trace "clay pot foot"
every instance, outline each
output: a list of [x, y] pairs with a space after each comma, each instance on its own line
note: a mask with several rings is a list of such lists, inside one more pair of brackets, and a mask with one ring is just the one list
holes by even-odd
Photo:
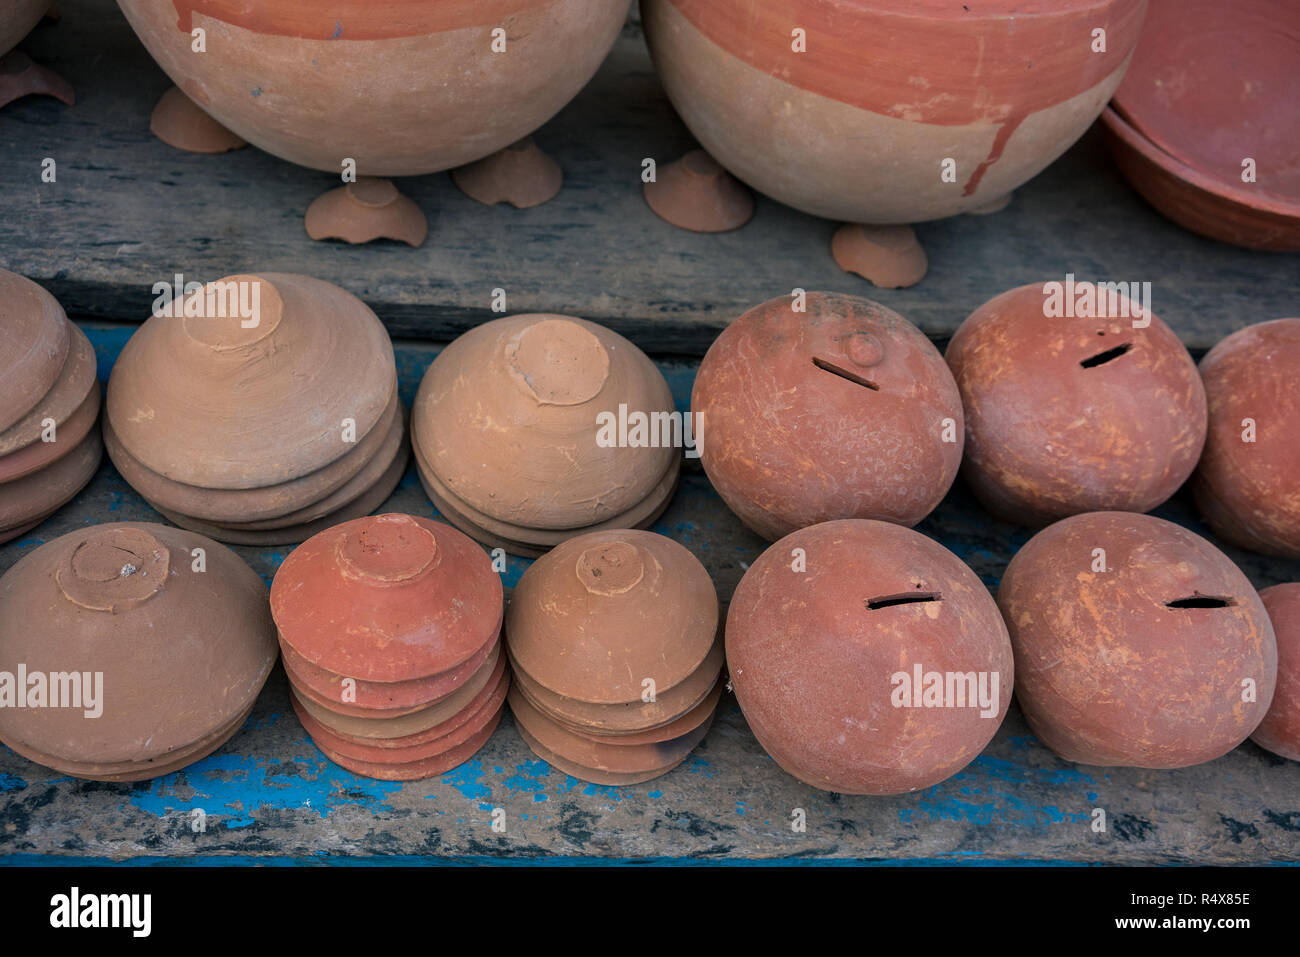
[[835, 261], [843, 270], [862, 276], [880, 288], [902, 288], [914, 285], [925, 276], [928, 266], [926, 255], [910, 225], [873, 226], [850, 223], [839, 228], [833, 237], [831, 251]]
[[311, 203], [305, 217], [306, 231], [313, 240], [340, 239], [351, 244], [361, 244], [380, 239], [398, 240], [417, 248], [424, 243], [428, 229], [426, 217], [414, 201], [400, 193], [389, 179], [362, 177], [356, 181], [324, 193]]
[[155, 106], [150, 119], [150, 130], [159, 139], [168, 145], [184, 151], [205, 154], [216, 154], [247, 147], [247, 142], [220, 124], [177, 87], [173, 86], [166, 91]]
[[1000, 212], [1008, 206], [1014, 197], [1014, 191], [1013, 191], [965, 211], [969, 214], [976, 215], [985, 215]]
[[40, 94], [52, 96], [70, 106], [75, 105], [75, 93], [70, 83], [54, 71], [38, 64], [23, 52], [15, 50], [0, 57], [0, 108], [13, 101], [29, 95]]
[[646, 183], [642, 189], [647, 203], [656, 215], [673, 225], [696, 232], [722, 232], [739, 228], [753, 216], [754, 204], [751, 192], [730, 174], [707, 152], [697, 149], [667, 165], [659, 172], [655, 181]]
[[455, 169], [451, 173], [453, 181], [467, 196], [488, 206], [506, 201], [517, 208], [529, 208], [549, 201], [561, 190], [563, 171], [552, 158], [537, 147], [531, 137], [526, 137], [508, 147], [480, 160]]

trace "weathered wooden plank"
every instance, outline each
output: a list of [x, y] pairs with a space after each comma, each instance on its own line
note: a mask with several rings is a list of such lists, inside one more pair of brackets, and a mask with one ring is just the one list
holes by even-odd
[[[284, 673], [277, 668], [245, 727], [218, 753], [177, 774], [134, 785], [88, 783], [57, 775], [0, 748], [0, 860], [38, 855], [113, 859], [223, 855], [242, 859], [417, 856], [737, 859], [840, 858], [962, 862], [1057, 861], [1124, 863], [1246, 863], [1300, 861], [1300, 768], [1248, 743], [1211, 764], [1172, 772], [1087, 768], [1060, 760], [1036, 742], [1016, 706], [984, 754], [953, 779], [912, 795], [884, 798], [836, 796], [810, 788], [781, 772], [756, 743], [731, 695], [703, 744], [685, 764], [661, 779], [627, 789], [590, 786], [553, 770], [530, 753], [507, 715], [487, 746], [466, 765], [430, 781], [396, 785], [359, 778], [330, 763], [310, 742], [291, 710]], [[703, 474], [693, 469], [656, 530], [683, 542], [705, 563], [725, 600], [764, 545], [725, 508]], [[965, 559], [991, 588], [1029, 531], [989, 519], [960, 484], [919, 528]], [[36, 546], [74, 528], [107, 521], [159, 519], [107, 464], [76, 500], [26, 538], [0, 547], [0, 572]], [[1300, 577], [1300, 562], [1275, 561], [1229, 549], [1258, 587]], [[397, 343], [402, 396], [408, 403], [436, 348], [422, 343]], [[384, 509], [436, 516], [411, 470]], [[105, 379], [130, 327], [88, 327]], [[661, 362], [679, 408], [687, 404], [694, 368], [690, 363]], [[236, 549], [268, 582], [289, 549]], [[1187, 501], [1179, 498], [1157, 513], [1206, 533]], [[1092, 809], [1100, 806], [1108, 815], [1108, 833], [1091, 832]], [[194, 808], [207, 814], [207, 832], [196, 835], [189, 825]], [[490, 831], [491, 810], [506, 809], [506, 833]], [[505, 581], [512, 586], [528, 562], [512, 558]], [[789, 827], [796, 807], [806, 812], [805, 834]]]
[[[678, 231], [657, 219], [643, 203], [639, 177], [642, 158], [673, 159], [694, 144], [661, 91], [634, 18], [592, 84], [536, 136], [566, 170], [565, 188], [553, 202], [531, 210], [481, 207], [458, 192], [446, 174], [409, 178], [400, 185], [430, 216], [431, 237], [419, 251], [394, 242], [357, 247], [308, 240], [301, 219], [312, 198], [337, 182], [328, 174], [302, 169], [252, 149], [217, 157], [175, 152], [148, 134], [148, 114], [168, 82], [135, 38], [112, 0], [66, 0], [62, 22], [40, 26], [25, 48], [72, 80], [80, 97], [75, 109], [35, 96], [0, 111], [0, 153], [6, 173], [0, 192], [0, 264], [46, 284], [74, 316], [138, 322], [149, 314], [152, 284], [179, 271], [196, 280], [256, 269], [304, 272], [339, 283], [370, 303], [395, 335], [445, 340], [492, 316], [490, 290], [505, 287], [511, 311], [564, 311], [604, 322], [653, 352], [700, 355], [724, 325], [750, 306], [799, 286], [865, 294], [896, 308], [936, 338], [946, 336], [978, 305], [1015, 284], [1064, 277], [1153, 282], [1155, 310], [1193, 347], [1205, 348], [1243, 324], [1295, 314], [1300, 256], [1245, 251], [1199, 238], [1162, 219], [1121, 181], [1094, 132], [1019, 193], [1007, 211], [991, 216], [965, 216], [917, 228], [932, 261], [929, 276], [913, 290], [883, 291], [836, 269], [827, 252], [835, 223], [803, 215], [760, 196], [754, 220], [735, 233], [707, 236]], [[57, 183], [40, 182], [41, 160], [49, 156], [58, 162]]]

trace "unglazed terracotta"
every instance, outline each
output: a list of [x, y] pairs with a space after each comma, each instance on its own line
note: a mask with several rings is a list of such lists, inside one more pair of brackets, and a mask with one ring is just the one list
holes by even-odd
[[0, 381], [5, 385], [0, 397], [0, 430], [8, 430], [25, 417], [48, 393], [58, 379], [68, 357], [73, 338], [72, 327], [59, 303], [39, 285], [15, 273], [0, 270], [0, 325], [5, 333], [0, 339]]
[[537, 147], [531, 137], [526, 137], [504, 149], [453, 171], [451, 175], [454, 182], [466, 195], [487, 206], [505, 202], [518, 208], [529, 208], [546, 202], [558, 194], [562, 185], [563, 175], [559, 165]]
[[1278, 661], [1277, 682], [1273, 698], [1267, 714], [1251, 736], [1251, 740], [1263, 748], [1293, 761], [1300, 761], [1300, 583], [1285, 583], [1260, 590], [1259, 595], [1268, 613], [1276, 637]]
[[[951, 340], [945, 355], [960, 390], [966, 417], [966, 450], [961, 472], [985, 508], [1002, 519], [1020, 524], [1043, 525], [1072, 514], [1100, 510], [1149, 511], [1168, 499], [1191, 474], [1204, 446], [1207, 420], [1205, 392], [1194, 362], [1175, 334], [1156, 315], [1104, 319], [1044, 315], [1048, 296], [1042, 282], [1012, 289], [983, 305], [962, 323]], [[1138, 313], [1137, 307], [1121, 296], [1118, 312]]]
[[[747, 0], [642, 0], [643, 27], [658, 72], [672, 103], [704, 148], [731, 172], [761, 192], [814, 215], [873, 224], [911, 223], [978, 209], [1016, 189], [1065, 151], [1097, 117], [1122, 79], [1146, 9], [1146, 0], [975, 0], [962, 4], [936, 0], [773, 0], [758, 5]], [[955, 161], [955, 183], [941, 177], [944, 160]], [[1094, 52], [1094, 30], [1105, 30], [1105, 52]]]
[[881, 288], [901, 288], [915, 285], [923, 278], [928, 268], [928, 259], [912, 228], [906, 225], [880, 226], [868, 226], [850, 223], [838, 229], [832, 238], [832, 257], [843, 270], [862, 276]]
[[80, 442], [68, 449], [54, 461], [37, 471], [19, 478], [0, 484], [0, 534], [35, 522], [46, 517], [76, 496], [94, 475], [102, 458], [103, 446], [97, 429], [92, 429]]
[[[546, 122], [586, 84], [614, 42], [625, 19], [628, 4], [622, 0], [452, 0], [448, 2], [399, 2], [378, 6], [366, 0], [340, 0], [325, 6], [278, 0], [251, 5], [220, 0], [119, 0], [120, 7], [148, 50], [179, 87], [223, 125], [261, 149], [300, 165], [338, 173], [344, 158], [355, 159], [358, 173], [375, 176], [418, 175], [460, 166], [510, 145]], [[206, 30], [207, 53], [193, 55], [191, 29]], [[505, 52], [492, 52], [494, 28], [505, 29]]]
[[772, 541], [798, 528], [838, 518], [873, 518], [913, 526], [937, 506], [955, 479], [962, 455], [963, 416], [959, 392], [942, 357], [924, 334], [898, 314], [871, 300], [831, 293], [807, 292], [805, 312], [794, 312], [792, 297], [775, 298], [746, 312], [717, 338], [701, 363], [692, 392], [691, 413], [702, 418], [701, 460], [709, 478], [728, 506], [754, 531]]
[[166, 91], [153, 110], [150, 120], [150, 131], [162, 141], [175, 148], [191, 152], [210, 154], [225, 152], [242, 148], [248, 145], [246, 141], [232, 133], [213, 119], [178, 88], [173, 86]]
[[657, 170], [655, 180], [645, 183], [642, 189], [646, 202], [659, 217], [672, 224], [695, 232], [720, 232], [735, 229], [745, 224], [753, 216], [754, 204], [752, 194], [704, 150], [695, 150]]
[[583, 767], [563, 757], [548, 749], [521, 724], [517, 722], [516, 728], [520, 736], [532, 751], [553, 768], [569, 776], [603, 786], [623, 787], [633, 785], [654, 779], [672, 770], [672, 766], [648, 771], [628, 773], [619, 773]]
[[698, 559], [680, 543], [646, 530], [613, 530], [584, 535], [563, 543], [533, 563], [524, 573], [514, 590], [506, 618], [506, 636], [511, 656], [530, 677], [554, 693], [580, 701], [604, 705], [641, 702], [649, 681], [654, 694], [669, 691], [698, 669], [713, 645], [719, 622], [718, 600], [710, 576]]
[[23, 52], [15, 50], [0, 56], [0, 107], [25, 96], [36, 94], [50, 95], [70, 106], [75, 105], [75, 91], [68, 81], [52, 70], [34, 61]]
[[[15, 749], [39, 752], [57, 769], [73, 774], [150, 775], [158, 770], [130, 766], [149, 761], [168, 768], [178, 757], [195, 761], [227, 739], [250, 708], [276, 660], [274, 633], [263, 583], [237, 555], [217, 543], [185, 531], [146, 523], [112, 523], [72, 532], [27, 554], [0, 581], [0, 670], [15, 673], [20, 663], [30, 672], [103, 672], [102, 715], [86, 719], [83, 708], [0, 708], [0, 738]], [[204, 549], [203, 571], [195, 570], [193, 550]]]
[[83, 442], [91, 431], [97, 427], [101, 401], [101, 394], [97, 381], [88, 393], [82, 404], [66, 419], [54, 428], [54, 440], [49, 442], [38, 441], [8, 455], [0, 456], [0, 486], [46, 468]]
[[566, 316], [530, 313], [481, 324], [457, 339], [438, 355], [423, 378], [412, 413], [413, 445], [436, 482], [449, 492], [458, 511], [462, 505], [508, 525], [554, 531], [577, 530], [615, 518], [642, 504], [680, 463], [680, 451], [672, 447], [602, 447], [598, 442], [600, 413], [618, 416], [620, 405], [645, 415], [673, 412], [672, 396], [661, 373], [633, 343], [597, 324]]
[[345, 439], [345, 419], [354, 423], [357, 439], [369, 433], [389, 407], [397, 385], [392, 345], [382, 324], [361, 301], [337, 286], [305, 276], [268, 272], [258, 276], [230, 276], [205, 289], [235, 288], [258, 292], [261, 307], [256, 322], [206, 304], [206, 291], [186, 298], [186, 307], [196, 312], [226, 312], [226, 316], [194, 315], [178, 319], [156, 314], [141, 325], [122, 350], [109, 380], [106, 415], [123, 447], [144, 466], [178, 483], [218, 489], [250, 489], [286, 482], [318, 470], [356, 448]]
[[0, 56], [11, 50], [30, 33], [51, 6], [52, 0], [1, 0], [0, 5]]
[[277, 571], [271, 590], [271, 609], [282, 638], [312, 665], [369, 682], [398, 682], [438, 675], [464, 664], [495, 641], [502, 620], [503, 588], [486, 554], [468, 538], [447, 525], [411, 515], [387, 514], [346, 522], [310, 539], [288, 556]]
[[1235, 544], [1261, 553], [1293, 558], [1300, 557], [1300, 441], [1300, 390], [1300, 317], [1257, 323], [1231, 334], [1209, 351], [1199, 364], [1209, 406], [1209, 430], [1204, 452], [1191, 485], [1201, 512], [1219, 537]]
[[305, 229], [313, 240], [340, 239], [352, 244], [366, 243], [381, 238], [403, 241], [414, 247], [420, 246], [426, 237], [428, 228], [426, 216], [411, 199], [401, 194], [389, 180], [369, 177], [363, 178], [322, 194], [309, 205], [305, 219]]
[[[842, 520], [797, 531], [769, 547], [748, 570], [736, 590], [726, 620], [726, 653], [734, 692], [755, 737], [783, 769], [817, 788], [850, 794], [896, 794], [928, 787], [950, 777], [974, 759], [995, 734], [1010, 702], [1015, 669], [1006, 627], [988, 590], [970, 568], [938, 543], [901, 526], [879, 521]], [[917, 674], [972, 675], [971, 698], [984, 687], [987, 707], [954, 695], [929, 704], [917, 687], [915, 697], [902, 697], [900, 675], [909, 681]]]
[[998, 598], [1015, 650], [1018, 701], [1032, 730], [1042, 742], [1065, 759], [1089, 765], [1179, 768], [1214, 760], [1242, 743], [1263, 720], [1274, 693], [1278, 658], [1274, 632], [1264, 605], [1244, 574], [1212, 544], [1178, 525], [1149, 516], [1120, 512], [1094, 512], [1063, 519], [1033, 537], [1013, 558], [1001, 582]]
[[446, 773], [469, 760], [488, 742], [500, 721], [502, 711], [498, 710], [490, 716], [488, 723], [462, 744], [434, 757], [405, 764], [393, 764], [370, 762], [353, 759], [334, 751], [327, 746], [317, 746], [331, 761], [356, 774], [380, 780], [404, 781], [425, 779]]
[[99, 391], [99, 385], [96, 378], [96, 361], [94, 351], [87, 337], [76, 325], [68, 322], [70, 344], [61, 369], [50, 388], [23, 417], [0, 432], [0, 456], [7, 455], [40, 441], [45, 428], [45, 419], [52, 419], [57, 425], [64, 422], [85, 404], [92, 390]]
[[[1269, 0], [1152, 0], [1145, 28], [1128, 73], [1103, 117], [1123, 175], [1159, 210], [1185, 227], [1219, 240], [1253, 248], [1300, 251], [1300, 120], [1293, 105], [1300, 100], [1300, 35], [1294, 10]], [[1246, 159], [1254, 165], [1254, 179], [1244, 177]]]

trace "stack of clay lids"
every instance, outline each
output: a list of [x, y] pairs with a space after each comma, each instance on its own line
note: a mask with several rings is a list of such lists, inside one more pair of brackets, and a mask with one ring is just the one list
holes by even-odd
[[0, 676], [13, 676], [0, 684], [0, 741], [29, 759], [71, 776], [106, 781], [138, 781], [177, 771], [215, 751], [243, 725], [278, 656], [264, 582], [230, 549], [190, 531], [149, 523], [111, 523], [71, 532], [30, 552], [0, 578]]
[[305, 276], [269, 273], [227, 277], [193, 292], [145, 322], [124, 347], [109, 380], [104, 431], [108, 453], [123, 476], [157, 511], [176, 524], [233, 544], [260, 545], [298, 542], [339, 522], [369, 514], [383, 503], [398, 483], [408, 455], [392, 345], [380, 321], [362, 302], [337, 286]]
[[103, 454], [97, 422], [102, 400], [93, 349], [87, 337], [68, 318], [59, 303], [38, 284], [11, 272], [0, 270], [0, 542], [8, 541], [34, 527], [77, 494], [93, 476]]
[[328, 758], [356, 774], [387, 780], [416, 780], [444, 773], [469, 759], [489, 739], [500, 718], [510, 681], [499, 639], [503, 614], [503, 588], [486, 553], [473, 541], [447, 525], [411, 515], [386, 514], [355, 519], [314, 536], [291, 553], [278, 570], [271, 587], [271, 604], [296, 712], [313, 741]]
[[718, 600], [708, 572], [685, 547], [647, 530], [606, 530], [566, 541], [533, 564], [523, 575], [512, 596], [505, 627], [508, 652], [515, 680], [508, 699], [521, 735], [536, 754], [566, 774], [600, 785], [625, 785], [650, 780], [678, 766], [707, 734], [723, 689], [723, 657]]
[[561, 315], [527, 314], [488, 322], [459, 337], [438, 355], [424, 376], [412, 413], [412, 443], [421, 479], [433, 503], [447, 520], [480, 542], [532, 558], [565, 540], [590, 531], [648, 526], [665, 510], [675, 490], [680, 468], [681, 451], [649, 436], [662, 434], [658, 427], [620, 437], [617, 428], [601, 427], [603, 422], [673, 413], [673, 399], [664, 377], [644, 353], [623, 337], [593, 322]]

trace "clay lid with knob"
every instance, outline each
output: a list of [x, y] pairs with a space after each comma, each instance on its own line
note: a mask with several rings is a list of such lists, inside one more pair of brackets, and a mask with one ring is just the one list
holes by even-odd
[[180, 529], [146, 523], [113, 523], [75, 531], [31, 551], [0, 579], [0, 672], [92, 675], [102, 673], [101, 714], [88, 718], [83, 707], [0, 708], [0, 739], [65, 763], [98, 767], [157, 759], [210, 738], [251, 706], [278, 656], [264, 583], [238, 556], [220, 544]]
[[618, 416], [620, 408], [644, 415], [673, 412], [673, 399], [663, 376], [645, 354], [625, 338], [597, 324], [565, 315], [529, 314], [496, 320], [479, 326], [454, 341], [433, 362], [422, 381], [412, 414], [413, 440], [441, 485], [466, 505], [498, 521], [529, 528], [578, 529], [620, 514], [645, 499], [680, 457], [679, 449], [602, 442], [599, 416]]
[[207, 285], [174, 306], [179, 316], [153, 315], [134, 334], [123, 349], [109, 381], [106, 414], [124, 448], [145, 467], [179, 483], [217, 489], [250, 489], [286, 482], [320, 469], [345, 455], [381, 421], [397, 386], [392, 344], [380, 321], [361, 301], [335, 285], [305, 276], [268, 273], [231, 276]]
[[511, 657], [538, 683], [558, 694], [584, 702], [614, 704], [640, 701], [648, 686], [657, 694], [673, 688], [697, 670], [712, 648], [719, 621], [718, 598], [706, 569], [684, 546], [663, 536], [640, 530], [610, 530], [580, 536], [561, 544], [531, 565], [516, 587], [506, 617], [506, 635]]
[[8, 429], [24, 417], [53, 387], [65, 365], [72, 341], [71, 325], [59, 303], [42, 287], [20, 275], [4, 270], [0, 270], [0, 352], [0, 382], [4, 386], [0, 396], [0, 433]]
[[307, 661], [329, 671], [367, 681], [396, 682], [437, 675], [466, 662], [489, 645], [497, 635], [502, 617], [503, 587], [486, 554], [473, 541], [452, 527], [416, 516], [387, 514], [352, 520], [319, 533], [290, 554], [276, 574], [271, 591], [272, 612], [283, 640]]

